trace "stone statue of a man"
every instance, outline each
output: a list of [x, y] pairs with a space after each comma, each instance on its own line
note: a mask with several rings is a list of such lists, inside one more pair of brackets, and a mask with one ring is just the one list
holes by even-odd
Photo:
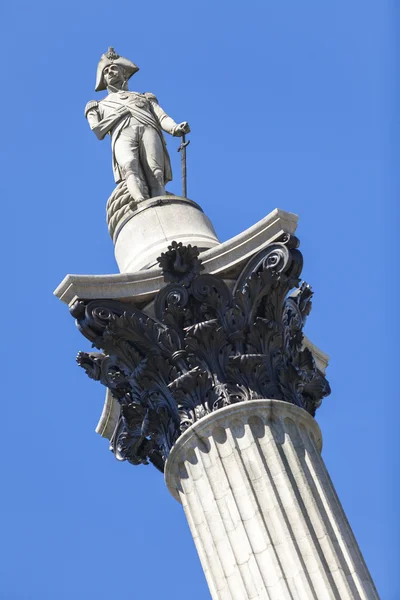
[[181, 136], [190, 131], [188, 122], [178, 124], [164, 112], [153, 94], [128, 91], [127, 80], [140, 69], [129, 60], [118, 55], [113, 48], [109, 48], [108, 52], [102, 55], [98, 65], [95, 91], [108, 90], [108, 95], [100, 101], [91, 101], [86, 105], [85, 114], [91, 128], [101, 141], [108, 133], [111, 138], [114, 179], [118, 183], [125, 180], [129, 192], [134, 201], [139, 202], [145, 199], [165, 194], [165, 184], [172, 179], [171, 165], [162, 130], [175, 136]]

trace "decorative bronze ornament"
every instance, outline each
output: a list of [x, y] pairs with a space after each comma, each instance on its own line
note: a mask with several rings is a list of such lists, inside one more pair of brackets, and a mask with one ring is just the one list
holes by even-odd
[[135, 464], [152, 462], [160, 471], [173, 445], [184, 430], [206, 414], [233, 403], [256, 399], [278, 399], [297, 405], [314, 415], [324, 396], [331, 392], [324, 374], [318, 370], [311, 352], [303, 343], [303, 326], [311, 308], [311, 287], [299, 279], [302, 268], [302, 256], [297, 247], [298, 239], [287, 235], [283, 242], [271, 244], [251, 259], [238, 278], [232, 292], [219, 276], [200, 273], [202, 267], [197, 248], [174, 242], [159, 259], [167, 285], [156, 295], [153, 318], [130, 304], [109, 300], [79, 301], [70, 309], [80, 330], [102, 353], [79, 352], [77, 361], [91, 378], [99, 381], [109, 388], [121, 407], [120, 417], [111, 441], [111, 448], [117, 458]]

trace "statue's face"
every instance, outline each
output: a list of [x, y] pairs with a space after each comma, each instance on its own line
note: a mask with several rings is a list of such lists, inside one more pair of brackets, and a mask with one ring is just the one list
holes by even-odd
[[112, 64], [108, 66], [103, 70], [103, 75], [107, 88], [110, 84], [115, 87], [121, 87], [125, 80], [123, 68], [119, 65], [115, 64]]

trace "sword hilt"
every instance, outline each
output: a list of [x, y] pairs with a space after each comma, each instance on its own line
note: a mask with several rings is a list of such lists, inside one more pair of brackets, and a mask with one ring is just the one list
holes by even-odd
[[177, 151], [179, 152], [183, 149], [190, 144], [190, 140], [186, 141], [186, 137], [184, 133], [181, 137], [181, 144], [178, 148]]

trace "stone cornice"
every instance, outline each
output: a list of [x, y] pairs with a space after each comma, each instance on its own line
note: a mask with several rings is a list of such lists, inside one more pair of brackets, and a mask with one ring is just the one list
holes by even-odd
[[[218, 274], [224, 278], [235, 278], [239, 273], [243, 265], [255, 254], [273, 242], [279, 240], [286, 234], [292, 235], [296, 231], [298, 219], [297, 215], [279, 209], [275, 209], [256, 224], [234, 237], [200, 254], [205, 273]], [[114, 299], [124, 301], [129, 301], [134, 298], [136, 303], [143, 303], [150, 302], [158, 291], [163, 287], [164, 283], [161, 269], [154, 268], [132, 273], [97, 275], [81, 275], [71, 274], [66, 276], [53, 293], [66, 305], [71, 305], [79, 299]]]

